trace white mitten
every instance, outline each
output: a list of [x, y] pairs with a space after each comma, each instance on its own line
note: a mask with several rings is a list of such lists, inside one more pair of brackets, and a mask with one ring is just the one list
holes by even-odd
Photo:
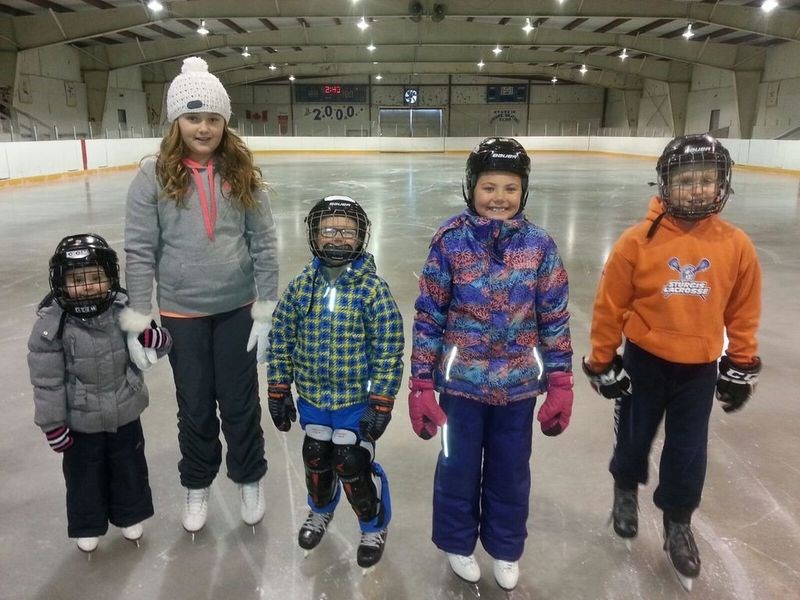
[[268, 337], [272, 324], [272, 314], [277, 304], [277, 301], [258, 301], [253, 304], [251, 312], [254, 322], [249, 337], [246, 348], [249, 353], [253, 348], [257, 349], [256, 355], [258, 363], [265, 363], [267, 359], [266, 355], [269, 344]]
[[140, 370], [144, 371], [148, 369], [158, 361], [157, 352], [155, 349], [143, 347], [138, 338], [138, 334], [134, 333], [127, 333], [127, 343], [130, 359]]
[[125, 307], [120, 313], [119, 318], [119, 322], [121, 329], [127, 333], [127, 343], [130, 359], [139, 369], [143, 371], [148, 369], [158, 361], [157, 350], [149, 348], [144, 348], [137, 338], [141, 332], [150, 327], [151, 317], [137, 312], [129, 307]]

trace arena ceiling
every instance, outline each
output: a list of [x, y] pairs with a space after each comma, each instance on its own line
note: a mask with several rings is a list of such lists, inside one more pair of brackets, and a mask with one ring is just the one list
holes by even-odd
[[[761, 72], [769, 47], [800, 42], [800, 1], [779, 0], [778, 7], [766, 13], [762, 8], [763, 0], [267, 0], [227, 0], [161, 1], [161, 11], [148, 6], [148, 0], [0, 0], [0, 50], [11, 52], [67, 44], [80, 49], [82, 70], [108, 70], [142, 65], [152, 81], [174, 77], [183, 56], [201, 55], [228, 86], [285, 81], [291, 75], [297, 79], [354, 75], [481, 75], [533, 81], [557, 79], [621, 89], [639, 89], [644, 78], [678, 83], [691, 80], [691, 65], [698, 64], [736, 71]], [[208, 34], [197, 33], [203, 25]]]

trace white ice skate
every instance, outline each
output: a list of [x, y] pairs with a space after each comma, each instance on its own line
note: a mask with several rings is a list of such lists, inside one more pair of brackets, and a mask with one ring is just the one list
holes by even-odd
[[124, 538], [133, 542], [139, 547], [139, 541], [143, 534], [143, 527], [141, 523], [137, 523], [127, 527], [122, 527], [121, 531]]
[[203, 528], [206, 522], [208, 513], [208, 503], [210, 488], [193, 489], [185, 488], [185, 505], [182, 520], [182, 524], [185, 530], [192, 534], [193, 541], [195, 533]]
[[518, 561], [507, 561], [495, 559], [494, 564], [494, 576], [497, 583], [501, 588], [507, 591], [513, 590], [517, 585], [519, 578], [519, 565]]
[[468, 556], [450, 553], [447, 553], [448, 562], [454, 573], [460, 578], [469, 583], [477, 583], [481, 576], [480, 567], [473, 554]]
[[99, 537], [79, 537], [76, 542], [79, 549], [84, 552], [88, 554], [92, 553], [97, 547], [99, 542]]
[[265, 499], [263, 491], [263, 478], [255, 482], [239, 484], [241, 497], [241, 518], [247, 525], [251, 525], [255, 535], [255, 525], [261, 522], [265, 513]]

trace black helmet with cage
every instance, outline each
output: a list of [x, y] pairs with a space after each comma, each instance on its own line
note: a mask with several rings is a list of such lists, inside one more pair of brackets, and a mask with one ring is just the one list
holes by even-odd
[[468, 207], [471, 211], [475, 213], [474, 198], [474, 191], [480, 174], [487, 171], [501, 171], [514, 173], [520, 176], [522, 192], [519, 213], [524, 209], [528, 194], [528, 186], [531, 163], [530, 159], [523, 146], [516, 139], [501, 137], [488, 137], [481, 141], [472, 151], [467, 160], [463, 190], [463, 194]]
[[[659, 194], [667, 214], [684, 220], [699, 220], [720, 212], [724, 206], [731, 192], [731, 174], [733, 163], [729, 153], [716, 138], [707, 133], [681, 136], [674, 139], [667, 145], [657, 163]], [[705, 186], [714, 184], [714, 194], [698, 193]], [[689, 192], [681, 195], [680, 202], [675, 196], [681, 186], [686, 186]], [[686, 177], [684, 182], [680, 176]]]
[[66, 312], [79, 317], [93, 317], [104, 312], [110, 307], [120, 290], [119, 267], [116, 253], [100, 235], [90, 233], [67, 236], [61, 240], [49, 262], [50, 286], [53, 298]]
[[[370, 222], [364, 210], [358, 203], [348, 196], [330, 195], [317, 202], [306, 217], [308, 243], [314, 256], [319, 258], [328, 266], [340, 266], [353, 261], [365, 252], [370, 236]], [[336, 217], [351, 219], [353, 227], [343, 227], [341, 222], [333, 221]]]

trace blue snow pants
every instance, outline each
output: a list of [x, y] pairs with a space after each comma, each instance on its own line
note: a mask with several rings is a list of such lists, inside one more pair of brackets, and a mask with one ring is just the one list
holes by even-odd
[[530, 461], [532, 449], [532, 428], [535, 397], [502, 406], [495, 406], [441, 393], [440, 405], [447, 415], [447, 423], [442, 431], [442, 449], [439, 454], [434, 481], [432, 542], [440, 549], [449, 553], [472, 555], [479, 536], [485, 550], [495, 559], [517, 561], [524, 551], [531, 484]]

